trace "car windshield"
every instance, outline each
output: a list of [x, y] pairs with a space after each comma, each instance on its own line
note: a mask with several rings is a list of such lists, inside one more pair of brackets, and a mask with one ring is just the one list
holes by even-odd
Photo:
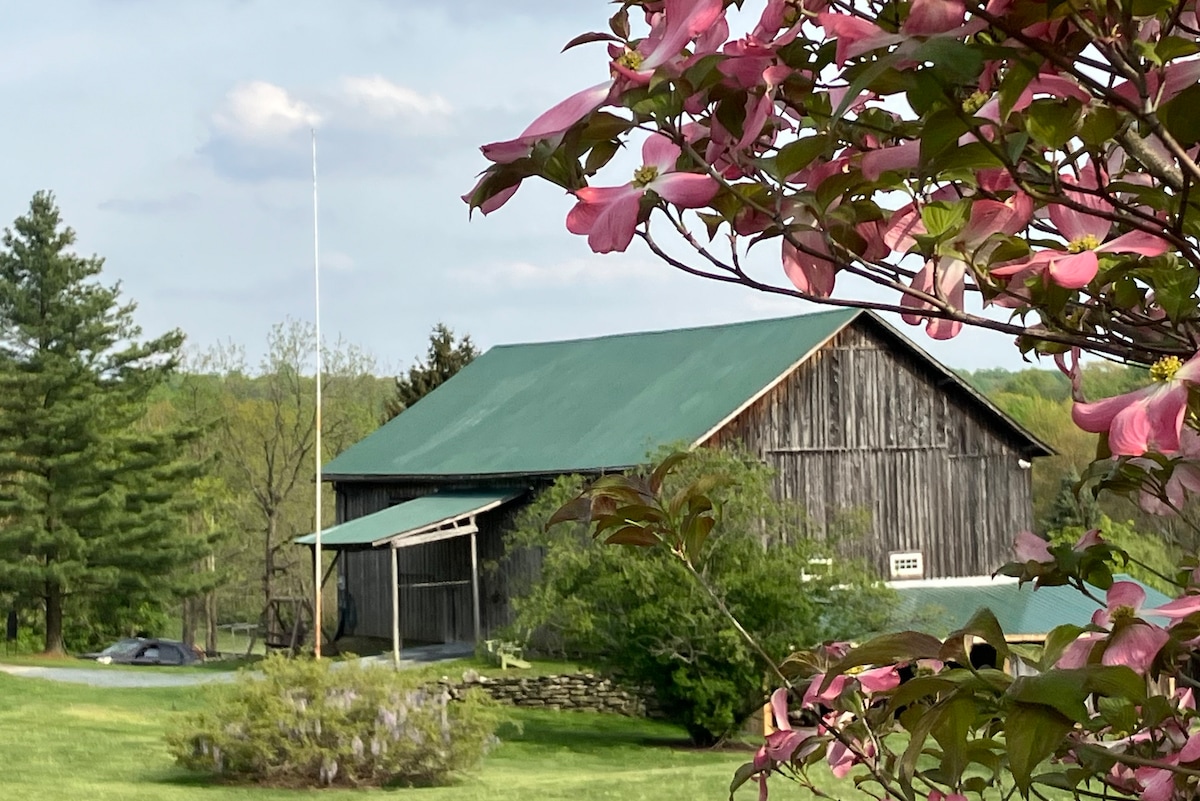
[[143, 641], [135, 638], [123, 639], [112, 645], [104, 649], [100, 653], [101, 656], [123, 656], [132, 654]]

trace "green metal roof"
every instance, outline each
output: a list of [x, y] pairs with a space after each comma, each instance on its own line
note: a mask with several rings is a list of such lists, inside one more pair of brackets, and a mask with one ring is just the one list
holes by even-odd
[[323, 473], [330, 480], [394, 476], [410, 478], [547, 475], [627, 468], [645, 462], [650, 451], [670, 443], [699, 444], [816, 351], [860, 315], [874, 324], [879, 333], [927, 364], [945, 380], [938, 383], [987, 414], [1022, 443], [1022, 451], [1034, 457], [1052, 451], [944, 367], [873, 314], [853, 309], [839, 309], [800, 316], [706, 327], [617, 335], [578, 340], [493, 347], [412, 407], [326, 464]]
[[[1064, 586], [1035, 588], [1030, 582], [1021, 587], [1016, 581], [981, 579], [975, 583], [964, 580], [932, 580], [928, 582], [895, 582], [891, 584], [901, 597], [897, 620], [906, 621], [912, 620], [935, 627], [944, 635], [965, 625], [980, 608], [988, 608], [994, 613], [1007, 637], [1041, 637], [1060, 624], [1087, 625], [1099, 606], [1074, 588]], [[1136, 581], [1147, 593], [1146, 607], [1155, 607], [1170, 601], [1166, 595], [1125, 575], [1118, 575], [1115, 580]], [[1104, 598], [1105, 591], [1092, 587], [1091, 591], [1099, 598]]]
[[[447, 492], [424, 496], [322, 531], [322, 548], [351, 549], [358, 547], [372, 547], [392, 541], [409, 539], [439, 531], [443, 527], [495, 507], [519, 494], [507, 489], [495, 492]], [[295, 539], [296, 544], [315, 545], [315, 533]], [[446, 536], [457, 536], [453, 528], [447, 528]], [[422, 542], [440, 537], [421, 537]]]
[[696, 443], [827, 341], [859, 314], [857, 310], [836, 310], [790, 318], [560, 342], [498, 346], [489, 350], [428, 396], [324, 466], [325, 477], [550, 474], [628, 467], [645, 462], [648, 451], [673, 442]]

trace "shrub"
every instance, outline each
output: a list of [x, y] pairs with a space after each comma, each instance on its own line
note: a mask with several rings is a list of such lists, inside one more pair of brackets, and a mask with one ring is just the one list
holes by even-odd
[[[678, 559], [665, 548], [629, 549], [600, 545], [579, 525], [544, 526], [551, 515], [579, 492], [583, 479], [568, 476], [547, 490], [520, 516], [507, 544], [512, 556], [524, 548], [543, 548], [540, 577], [527, 586], [515, 586], [516, 630], [535, 631], [536, 645], [547, 650], [580, 656], [636, 685], [651, 688], [664, 715], [685, 727], [696, 744], [709, 744], [728, 734], [763, 705], [765, 666]], [[817, 530], [799, 508], [772, 499], [770, 469], [744, 453], [702, 449], [690, 455], [680, 474], [669, 479], [668, 493], [706, 476], [725, 475], [731, 483], [713, 494], [722, 507], [721, 519], [709, 537], [701, 570], [732, 611], [772, 658], [780, 660], [798, 645], [857, 637], [884, 626], [893, 596], [859, 562], [837, 557], [834, 538], [850, 541], [856, 522], [847, 514], [835, 529]]]
[[168, 735], [169, 749], [180, 766], [214, 774], [225, 779], [272, 785], [297, 786], [425, 785], [445, 783], [456, 773], [476, 767], [492, 743], [499, 716], [495, 704], [480, 693], [466, 693], [462, 700], [452, 701], [444, 688], [422, 685], [419, 679], [383, 666], [365, 666], [356, 662], [305, 661], [271, 657], [261, 663], [261, 673], [243, 673], [234, 687], [212, 688], [211, 708], [190, 716], [178, 730]]

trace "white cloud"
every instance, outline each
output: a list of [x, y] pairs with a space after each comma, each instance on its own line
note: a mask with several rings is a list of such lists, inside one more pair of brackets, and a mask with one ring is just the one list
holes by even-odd
[[438, 94], [424, 94], [392, 82], [379, 75], [367, 76], [348, 76], [341, 80], [341, 95], [347, 104], [363, 110], [372, 117], [386, 119], [409, 116], [445, 116], [453, 112], [450, 104]]
[[455, 279], [465, 281], [476, 288], [492, 288], [503, 287], [520, 288], [537, 287], [544, 288], [588, 285], [592, 286], [634, 282], [659, 283], [667, 278], [667, 269], [660, 263], [627, 258], [598, 257], [575, 259], [550, 265], [518, 261], [454, 270], [450, 273]]
[[322, 115], [309, 105], [291, 96], [286, 89], [264, 81], [252, 81], [237, 85], [227, 94], [224, 103], [214, 114], [212, 120], [214, 128], [221, 133], [237, 139], [259, 141], [283, 138], [297, 131], [314, 126], [322, 120]]
[[241, 181], [304, 180], [309, 171], [307, 128], [317, 129], [322, 174], [351, 174], [375, 178], [382, 174], [413, 174], [428, 168], [431, 154], [443, 153], [455, 146], [455, 136], [465, 136], [465, 129], [456, 131], [452, 106], [440, 95], [420, 92], [377, 76], [346, 76], [327, 86], [287, 88], [259, 80], [236, 84], [209, 118], [209, 136], [197, 151], [221, 176]]

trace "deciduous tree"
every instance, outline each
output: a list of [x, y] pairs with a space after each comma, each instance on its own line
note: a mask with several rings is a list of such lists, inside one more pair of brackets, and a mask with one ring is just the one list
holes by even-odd
[[[686, 727], [696, 743], [707, 746], [729, 733], [762, 705], [764, 667], [700, 585], [690, 579], [689, 566], [667, 547], [649, 547], [631, 555], [594, 543], [579, 526], [545, 526], [554, 512], [580, 490], [582, 478], [563, 478], [523, 512], [507, 543], [510, 552], [536, 547], [544, 554], [539, 578], [533, 585], [515, 588], [516, 629], [537, 632], [541, 647], [552, 647], [620, 672], [628, 680], [651, 687], [665, 714]], [[890, 594], [863, 565], [836, 557], [836, 545], [811, 529], [801, 508], [773, 499], [771, 470], [745, 454], [703, 449], [689, 456], [679, 470], [669, 476], [662, 491], [680, 518], [690, 514], [689, 493], [720, 476], [711, 498], [723, 513], [695, 566], [713, 591], [774, 660], [782, 660], [796, 644], [859, 636], [878, 630], [887, 622]]]
[[[309, 570], [292, 568], [308, 565], [293, 539], [314, 529], [316, 428], [315, 379], [310, 366], [315, 333], [310, 324], [290, 319], [271, 328], [264, 357], [256, 370], [250, 367], [243, 348], [232, 345], [216, 347], [196, 358], [194, 369], [203, 375], [216, 424], [212, 441], [226, 482], [238, 498], [236, 518], [241, 534], [251, 534], [256, 546], [237, 560], [258, 576], [264, 603], [276, 595], [307, 596]], [[321, 419], [323, 459], [331, 458], [372, 430], [383, 404], [371, 357], [358, 348], [340, 341], [324, 348], [322, 378], [323, 410]], [[334, 509], [331, 489], [325, 486], [324, 524], [332, 524]], [[234, 536], [230, 548], [246, 549], [247, 536]]]

